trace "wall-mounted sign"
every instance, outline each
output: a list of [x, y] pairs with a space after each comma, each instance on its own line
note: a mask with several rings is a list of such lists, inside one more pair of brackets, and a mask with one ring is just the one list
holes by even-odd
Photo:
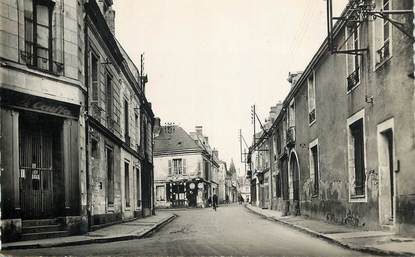
[[194, 188], [195, 190], [195, 184], [194, 183], [190, 183], [189, 186], [189, 188], [193, 190]]
[[32, 173], [32, 179], [36, 180], [40, 180], [40, 174], [39, 170], [33, 170]]
[[41, 112], [55, 114], [65, 116], [77, 117], [79, 114], [79, 106], [72, 104], [60, 102], [46, 98], [38, 97], [21, 93], [11, 91], [2, 89], [0, 92], [2, 101], [2, 104], [12, 106], [12, 107], [36, 110]]

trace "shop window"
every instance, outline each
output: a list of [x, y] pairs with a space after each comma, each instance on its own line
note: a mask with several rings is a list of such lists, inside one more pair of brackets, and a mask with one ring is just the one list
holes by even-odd
[[165, 195], [166, 197], [165, 188], [164, 186], [156, 186], [156, 201], [165, 201]]

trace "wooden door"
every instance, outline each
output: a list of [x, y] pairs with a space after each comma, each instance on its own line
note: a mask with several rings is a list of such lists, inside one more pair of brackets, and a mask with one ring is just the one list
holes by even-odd
[[19, 136], [20, 141], [19, 150], [19, 160], [21, 200], [22, 218], [27, 219], [45, 218], [53, 216], [53, 142], [53, 134], [45, 126], [30, 124], [30, 125], [22, 123], [20, 127]]

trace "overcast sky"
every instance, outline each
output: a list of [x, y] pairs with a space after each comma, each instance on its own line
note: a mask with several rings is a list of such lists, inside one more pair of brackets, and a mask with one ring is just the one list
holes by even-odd
[[[289, 91], [289, 85], [286, 79], [290, 71], [300, 71], [304, 69], [326, 36], [326, 2], [322, 0], [141, 0], [115, 0], [114, 7], [116, 14], [116, 36], [138, 66], [140, 53], [145, 52], [145, 70], [149, 77], [146, 93], [156, 115], [161, 118], [162, 123], [172, 122], [183, 127], [187, 132], [194, 131], [194, 126], [202, 125], [212, 147], [217, 147], [221, 159], [229, 163], [232, 158], [243, 174], [243, 164], [240, 164], [239, 141], [239, 128], [250, 144], [253, 130], [250, 118], [250, 106], [255, 104], [259, 116], [264, 120], [268, 114], [270, 106], [282, 101]], [[344, 7], [347, 0], [333, 0], [335, 13], [339, 13]]]

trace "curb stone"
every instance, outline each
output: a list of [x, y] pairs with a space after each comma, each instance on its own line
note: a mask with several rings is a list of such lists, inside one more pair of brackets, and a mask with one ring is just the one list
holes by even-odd
[[127, 235], [117, 236], [98, 238], [93, 238], [83, 239], [72, 241], [52, 243], [39, 243], [23, 245], [2, 246], [0, 250], [7, 250], [28, 249], [45, 248], [70, 246], [91, 244], [112, 242], [125, 241], [136, 239], [141, 239], [147, 237], [155, 232], [175, 219], [177, 216], [176, 214], [171, 214], [173, 215], [163, 220], [159, 223], [154, 225], [148, 230], [143, 232], [136, 235], [132, 234]]
[[257, 212], [250, 207], [246, 205], [243, 206], [251, 212], [264, 218], [271, 221], [277, 222], [283, 225], [293, 228], [298, 231], [304, 232], [317, 238], [319, 238], [329, 242], [334, 243], [344, 248], [356, 251], [386, 256], [415, 256], [410, 253], [406, 253], [384, 250], [373, 247], [369, 247], [357, 246], [350, 244], [342, 242], [339, 240], [334, 239], [322, 233], [317, 232], [307, 228], [297, 225], [272, 217], [262, 213]]

